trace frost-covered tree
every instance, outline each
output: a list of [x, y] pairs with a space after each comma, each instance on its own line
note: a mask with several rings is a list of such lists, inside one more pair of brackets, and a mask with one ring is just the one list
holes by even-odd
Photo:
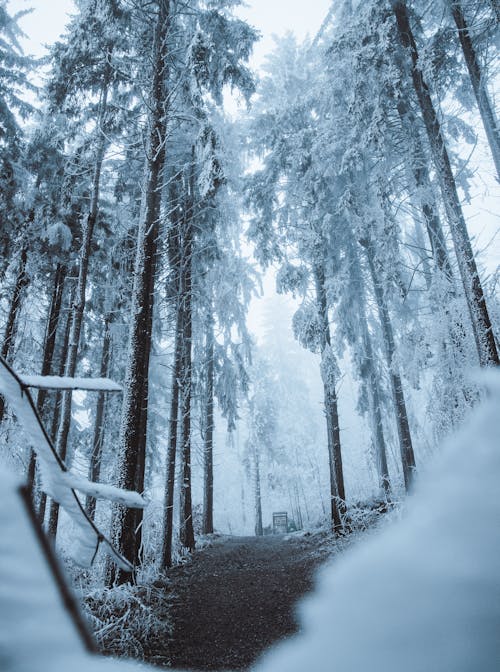
[[[149, 362], [151, 347], [154, 297], [163, 187], [166, 175], [167, 135], [174, 120], [188, 117], [180, 133], [185, 142], [184, 158], [173, 175], [179, 178], [179, 199], [173, 206], [181, 209], [177, 221], [181, 231], [176, 243], [180, 245], [178, 318], [179, 336], [175, 350], [179, 358], [179, 366], [175, 362], [174, 369], [179, 371], [179, 402], [181, 446], [180, 525], [180, 542], [189, 549], [194, 548], [191, 495], [191, 421], [193, 306], [193, 262], [197, 218], [211, 187], [198, 190], [200, 149], [203, 151], [207, 98], [221, 105], [224, 86], [236, 87], [248, 95], [252, 88], [252, 80], [246, 65], [256, 33], [243, 22], [230, 16], [233, 3], [221, 1], [208, 7], [196, 4], [187, 11], [175, 3], [161, 0], [153, 5], [153, 50], [148, 70], [149, 82], [146, 95], [149, 107], [147, 126], [148, 137], [142, 207], [139, 220], [128, 359], [120, 445], [122, 486], [142, 490], [144, 483], [145, 454], [147, 426]], [[140, 535], [135, 532], [138, 527], [137, 513], [126, 511], [124, 520], [118, 513], [114, 521], [114, 534], [120, 548], [137, 563], [139, 558]], [[209, 182], [217, 183], [218, 177], [216, 168], [209, 173]], [[151, 9], [138, 7], [144, 18], [151, 16]], [[177, 421], [171, 418], [171, 430], [177, 431]], [[127, 581], [130, 577], [119, 574], [118, 581]], [[177, 413], [173, 400], [171, 412]]]
[[419, 62], [419, 53], [406, 3], [397, 1], [392, 3], [400, 41], [407, 61], [402, 67], [407, 67], [412, 80], [427, 135], [430, 148], [441, 189], [462, 281], [473, 327], [480, 364], [483, 366], [496, 365], [500, 363], [495, 339], [483, 289], [460, 201], [445, 140], [430, 90]]
[[[450, 0], [449, 5], [456, 26], [458, 39], [461, 45], [464, 58], [468, 71], [471, 84], [482, 120], [496, 169], [498, 180], [500, 180], [500, 134], [498, 130], [498, 122], [489, 95], [484, 66], [481, 62], [481, 57], [475, 44], [474, 33], [475, 26], [480, 26], [481, 47], [485, 48], [485, 37], [490, 38], [488, 41], [494, 51], [496, 46], [491, 38], [499, 24], [498, 7], [490, 5], [487, 9], [482, 7], [482, 3], [475, 2], [466, 4], [458, 0]], [[467, 11], [474, 16], [472, 26], [467, 17]], [[484, 15], [486, 9], [489, 14]]]
[[[81, 238], [78, 262], [78, 278], [73, 298], [72, 319], [65, 370], [65, 376], [73, 377], [76, 371], [85, 306], [89, 266], [94, 229], [98, 218], [103, 162], [114, 131], [116, 132], [116, 121], [110, 108], [109, 99], [118, 92], [124, 80], [120, 68], [126, 36], [126, 15], [119, 2], [103, 2], [99, 0], [82, 0], [78, 5], [79, 12], [72, 21], [65, 41], [55, 45], [52, 55], [52, 70], [46, 93], [49, 113], [62, 112], [67, 118], [76, 117], [77, 125], [73, 124], [76, 133], [82, 135], [91, 124], [92, 134], [87, 143], [86, 151], [92, 154], [89, 167], [89, 202], [87, 212], [81, 212]], [[59, 455], [65, 460], [71, 421], [71, 392], [65, 392], [63, 399], [56, 444]], [[59, 509], [53, 504], [49, 524], [49, 533], [56, 535]]]
[[263, 465], [275, 449], [277, 440], [276, 432], [277, 426], [276, 388], [272, 370], [268, 362], [263, 359], [256, 359], [253, 366], [253, 378], [248, 403], [248, 412], [249, 424], [246, 445], [247, 460], [253, 487], [255, 524], [255, 536], [263, 536], [262, 499], [262, 491]]
[[[8, 305], [1, 345], [2, 356], [9, 361], [14, 346], [23, 294], [29, 277], [26, 271], [28, 248], [29, 229], [24, 200], [20, 192], [23, 186], [25, 174], [23, 167], [23, 152], [25, 145], [24, 133], [21, 124], [33, 111], [32, 107], [25, 99], [26, 92], [35, 88], [30, 84], [28, 73], [34, 68], [34, 60], [24, 55], [18, 40], [23, 34], [18, 24], [19, 19], [27, 12], [25, 11], [12, 15], [8, 12], [6, 0], [0, 3], [0, 187], [2, 194], [0, 205], [0, 277], [3, 281], [2, 294]], [[0, 396], [0, 424], [4, 415], [4, 400]], [[14, 262], [8, 277], [5, 276], [9, 259]], [[9, 282], [5, 288], [5, 279]]]
[[[263, 81], [251, 131], [255, 141], [255, 152], [263, 155], [263, 167], [250, 177], [247, 184], [248, 203], [253, 213], [248, 235], [256, 245], [258, 258], [266, 265], [275, 259], [283, 262], [278, 277], [278, 290], [295, 292], [304, 297], [304, 303], [294, 318], [294, 331], [303, 346], [321, 355], [321, 371], [324, 387], [325, 411], [330, 465], [331, 511], [335, 529], [341, 530], [345, 498], [336, 385], [339, 377], [337, 359], [332, 345], [328, 293], [331, 272], [328, 221], [329, 204], [334, 197], [335, 185], [329, 185], [318, 172], [312, 151], [315, 138], [315, 119], [314, 100], [307, 97], [307, 84], [314, 71], [307, 66], [307, 55], [301, 54], [293, 39], [288, 36], [268, 65], [268, 75]], [[286, 258], [299, 259], [299, 265], [291, 263]]]
[[24, 55], [18, 39], [24, 35], [18, 24], [26, 10], [11, 16], [5, 0], [0, 3], [0, 174], [2, 197], [0, 206], [1, 252], [2, 261], [0, 267], [1, 277], [5, 272], [5, 263], [12, 255], [15, 248], [12, 244], [17, 238], [23, 219], [19, 189], [23, 182], [22, 157], [24, 134], [21, 124], [32, 113], [33, 108], [26, 100], [26, 93], [34, 88], [30, 83], [29, 73], [36, 67], [33, 59]]

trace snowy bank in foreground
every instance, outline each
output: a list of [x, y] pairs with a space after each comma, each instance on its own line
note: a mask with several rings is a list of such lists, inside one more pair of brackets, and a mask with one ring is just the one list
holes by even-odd
[[95, 672], [102, 670], [113, 670], [121, 672], [138, 669], [138, 664], [117, 662], [86, 654], [77, 631], [69, 617], [35, 536], [25, 508], [19, 493], [19, 483], [0, 463], [0, 671], [5, 672]]
[[302, 634], [273, 650], [254, 668], [256, 672], [302, 672], [307, 669], [319, 672], [344, 671], [399, 672], [449, 671], [489, 672], [500, 669], [500, 378], [496, 372], [488, 375], [492, 395], [476, 413], [469, 426], [446, 444], [441, 455], [421, 477], [414, 493], [408, 500], [403, 519], [336, 560], [335, 566], [324, 568], [315, 593], [306, 600], [301, 610]]
[[[329, 672], [333, 669], [357, 672], [434, 672], [489, 672], [500, 668], [500, 503], [499, 499], [500, 465], [499, 426], [500, 410], [500, 375], [489, 374], [492, 392], [467, 429], [447, 444], [441, 456], [419, 481], [402, 520], [335, 561], [335, 565], [324, 569], [315, 594], [308, 598], [302, 610], [303, 633], [276, 648], [254, 667], [254, 672]], [[17, 493], [17, 484], [0, 469], [0, 661], [4, 672], [120, 672], [151, 668], [135, 663], [91, 657], [85, 652], [55, 590]]]

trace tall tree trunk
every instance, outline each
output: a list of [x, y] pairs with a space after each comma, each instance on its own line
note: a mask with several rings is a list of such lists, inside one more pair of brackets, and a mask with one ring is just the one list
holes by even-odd
[[205, 417], [204, 456], [204, 479], [203, 502], [203, 520], [202, 529], [204, 534], [210, 534], [214, 532], [213, 521], [213, 445], [214, 423], [214, 328], [212, 315], [207, 325], [206, 344], [206, 384]]
[[366, 305], [365, 285], [357, 245], [354, 239], [349, 238], [350, 263], [353, 283], [358, 286], [358, 303], [363, 363], [362, 364], [364, 377], [366, 381], [369, 400], [369, 406], [376, 453], [377, 471], [379, 478], [379, 484], [387, 500], [390, 496], [390, 480], [387, 459], [387, 451], [383, 428], [382, 404], [378, 373], [376, 368], [372, 340], [369, 332]]
[[[12, 348], [14, 344], [17, 330], [18, 313], [20, 309], [23, 290], [28, 283], [28, 277], [26, 273], [27, 253], [27, 248], [23, 247], [21, 250], [19, 265], [9, 312], [6, 324], [4, 336], [1, 351], [2, 356], [5, 360], [9, 361]], [[0, 395], [0, 424], [2, 423], [5, 411], [5, 399]]]
[[[72, 287], [69, 293], [68, 309], [63, 339], [60, 356], [58, 375], [60, 376], [64, 375], [68, 356], [72, 319], [72, 307], [76, 287]], [[58, 390], [55, 396], [54, 409], [50, 431], [50, 437], [55, 443], [61, 415], [63, 399], [63, 392]], [[48, 535], [54, 538], [57, 530], [58, 510], [58, 504], [50, 500], [49, 518], [47, 526]], [[40, 499], [39, 509], [38, 513], [40, 521], [44, 521], [47, 498], [46, 494], [42, 491]]]
[[340, 532], [343, 526], [342, 521], [342, 516], [345, 512], [345, 490], [344, 485], [337, 398], [335, 383], [332, 379], [333, 372], [330, 370], [332, 362], [331, 340], [329, 322], [324, 269], [321, 264], [317, 264], [314, 269], [316, 292], [316, 298], [319, 316], [321, 323], [321, 368], [324, 390], [325, 413], [326, 417], [330, 473], [330, 485], [331, 515], [335, 533]]
[[377, 461], [377, 469], [379, 477], [379, 484], [383, 491], [386, 498], [390, 498], [390, 480], [387, 459], [387, 451], [383, 428], [382, 407], [380, 388], [378, 376], [375, 367], [375, 363], [371, 337], [369, 333], [364, 303], [360, 315], [364, 353], [364, 366], [367, 378], [370, 409], [374, 434], [374, 439]]
[[[152, 345], [154, 302], [154, 292], [156, 273], [156, 267], [154, 272], [149, 275], [148, 284], [146, 293], [151, 299], [150, 309], [147, 316], [145, 333], [150, 335], [150, 338], [145, 340], [143, 347], [143, 352], [144, 368], [142, 377], [143, 383], [143, 398], [140, 416], [139, 431], [139, 435], [142, 439], [141, 449], [137, 451], [135, 470], [136, 475], [135, 482], [135, 490], [142, 493], [145, 487], [147, 448], [148, 408], [149, 404], [149, 367]], [[136, 564], [142, 564], [142, 535], [143, 509], [133, 509], [130, 513], [131, 518], [134, 517], [135, 541], [135, 546], [133, 556]]]
[[193, 154], [187, 191], [187, 200], [184, 220], [183, 235], [180, 296], [183, 328], [182, 339], [183, 357], [180, 390], [181, 434], [181, 466], [179, 538], [182, 545], [190, 551], [194, 550], [195, 544], [192, 513], [191, 472], [191, 407], [192, 385], [192, 271], [194, 240], [194, 152]]
[[419, 66], [419, 55], [409, 19], [406, 3], [398, 0], [393, 0], [393, 6], [402, 47], [410, 51], [412, 79], [424, 122], [449, 222], [455, 250], [476, 340], [480, 364], [483, 366], [500, 364], [497, 348], [483, 290], [458, 195], [449, 157], [439, 121], [432, 100], [429, 89]]
[[173, 522], [175, 483], [175, 470], [176, 466], [179, 416], [179, 400], [180, 378], [182, 371], [182, 334], [183, 330], [181, 308], [180, 304], [181, 296], [180, 276], [181, 272], [182, 220], [182, 210], [178, 201], [179, 195], [176, 180], [170, 184], [170, 195], [171, 223], [167, 239], [168, 243], [167, 247], [174, 302], [175, 312], [174, 353], [173, 361], [171, 391], [169, 425], [169, 440], [166, 469], [164, 523], [164, 534], [162, 552], [162, 569], [168, 569], [172, 564]]
[[296, 480], [294, 483], [294, 491], [296, 506], [295, 505], [296, 513], [296, 525], [298, 530], [303, 530], [303, 520], [300, 501], [298, 486]]
[[262, 509], [261, 492], [260, 469], [258, 450], [254, 442], [252, 445], [253, 465], [254, 504], [255, 516], [255, 536], [263, 536]]
[[393, 331], [383, 287], [379, 279], [376, 268], [374, 254], [371, 243], [365, 241], [363, 246], [365, 251], [373, 284], [375, 296], [382, 332], [391, 385], [392, 394], [394, 403], [405, 487], [407, 491], [411, 488], [416, 467], [406, 405], [400, 373], [395, 359], [396, 351]]
[[[414, 185], [418, 191], [418, 203], [421, 208], [425, 223], [434, 261], [441, 276], [445, 281], [444, 285], [440, 283], [439, 290], [440, 298], [439, 305], [434, 306], [436, 311], [443, 310], [446, 316], [452, 349], [453, 361], [449, 362], [448, 368], [451, 380], [460, 364], [456, 360], [457, 354], [462, 362], [467, 361], [467, 333], [462, 317], [450, 310], [450, 299], [455, 298], [457, 290], [454, 275], [448, 253], [437, 205], [433, 196], [428, 164], [419, 134], [417, 121], [413, 112], [406, 101], [400, 100], [397, 105], [399, 114], [410, 145], [410, 163]], [[443, 353], [448, 351], [447, 343], [443, 342]], [[457, 391], [454, 402], [456, 407], [459, 392]], [[462, 389], [461, 394], [467, 396], [467, 392]]]
[[[64, 285], [67, 270], [65, 265], [58, 262], [54, 276], [54, 282], [45, 334], [43, 356], [42, 360], [41, 375], [46, 376], [51, 374], [57, 334], [61, 310]], [[36, 465], [36, 454], [32, 450], [28, 471], [28, 489], [33, 500], [34, 498], [34, 492]], [[37, 398], [37, 410], [43, 419], [44, 413], [45, 402], [47, 398], [47, 390], [39, 390]]]
[[[72, 310], [72, 316], [67, 359], [64, 373], [65, 377], [74, 377], [76, 372], [81, 331], [85, 308], [85, 299], [93, 233], [98, 215], [101, 175], [107, 140], [103, 132], [104, 120], [107, 109], [108, 85], [105, 81], [101, 93], [100, 110], [97, 128], [97, 147], [92, 184], [92, 195], [88, 217], [84, 221], [82, 232], [82, 242], [79, 255], [79, 263], [78, 278]], [[72, 391], [65, 391], [62, 396], [61, 413], [56, 442], [56, 449], [63, 462], [66, 458], [68, 441], [71, 423]], [[54, 510], [51, 519], [52, 527], [49, 527], [49, 534], [55, 537], [57, 531], [59, 508], [55, 502]]]
[[173, 519], [176, 462], [179, 412], [179, 383], [182, 372], [182, 328], [180, 311], [177, 309], [174, 355], [174, 362], [172, 376], [169, 427], [169, 439], [165, 494], [165, 519], [162, 555], [162, 565], [164, 569], [171, 567], [172, 563]]
[[[145, 169], [144, 196], [138, 232], [132, 300], [132, 312], [129, 336], [128, 358], [120, 435], [120, 468], [119, 483], [122, 488], [134, 490], [144, 482], [143, 466], [145, 462], [146, 440], [145, 422], [147, 402], [149, 360], [152, 335], [151, 331], [161, 199], [161, 175], [165, 158], [167, 99], [166, 85], [167, 71], [167, 38], [170, 14], [170, 0], [159, 0], [152, 52], [153, 67], [149, 119], [149, 134]], [[138, 547], [136, 536], [137, 519], [136, 510], [117, 506], [114, 512], [112, 524], [113, 540], [120, 550], [135, 565], [139, 564]], [[114, 567], [108, 575], [108, 580], [121, 584], [133, 580], [131, 573]]]
[[445, 238], [433, 192], [427, 161], [422, 144], [415, 115], [406, 101], [399, 99], [397, 107], [403, 127], [408, 139], [410, 150], [410, 169], [415, 186], [418, 192], [418, 204], [421, 209], [432, 251], [433, 258], [438, 268], [449, 282], [453, 283], [453, 273], [447, 250]]
[[489, 98], [486, 83], [483, 77], [480, 65], [465, 16], [461, 2], [458, 0], [450, 0], [451, 4], [451, 10], [458, 32], [458, 36], [461, 44], [464, 57], [469, 73], [472, 87], [473, 89], [495, 165], [497, 174], [497, 178], [500, 182], [500, 136], [497, 120]]
[[[105, 428], [106, 392], [100, 392], [97, 399], [96, 412], [92, 450], [89, 469], [89, 479], [94, 482], [98, 482], [100, 478], [102, 456]], [[109, 370], [111, 354], [111, 314], [107, 313], [105, 317], [103, 342], [101, 356], [100, 377], [105, 378], [109, 375]], [[89, 496], [86, 499], [86, 509], [90, 518], [94, 521], [96, 508], [96, 499]]]

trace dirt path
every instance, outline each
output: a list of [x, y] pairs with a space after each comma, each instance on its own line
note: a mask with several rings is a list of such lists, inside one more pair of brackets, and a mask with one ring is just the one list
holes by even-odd
[[287, 539], [283, 537], [233, 537], [197, 553], [189, 565], [174, 568], [169, 574], [172, 584], [173, 595], [171, 611], [174, 625], [172, 641], [169, 646], [169, 659], [173, 667], [195, 670], [245, 669], [272, 643], [295, 632], [297, 628], [293, 610], [298, 599], [311, 589], [314, 570], [329, 554], [322, 537], [292, 537]]

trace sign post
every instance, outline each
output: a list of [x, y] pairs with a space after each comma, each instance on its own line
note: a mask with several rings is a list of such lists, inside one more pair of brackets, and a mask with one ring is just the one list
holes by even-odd
[[273, 515], [273, 534], [286, 534], [288, 530], [288, 521], [287, 512], [274, 512]]

